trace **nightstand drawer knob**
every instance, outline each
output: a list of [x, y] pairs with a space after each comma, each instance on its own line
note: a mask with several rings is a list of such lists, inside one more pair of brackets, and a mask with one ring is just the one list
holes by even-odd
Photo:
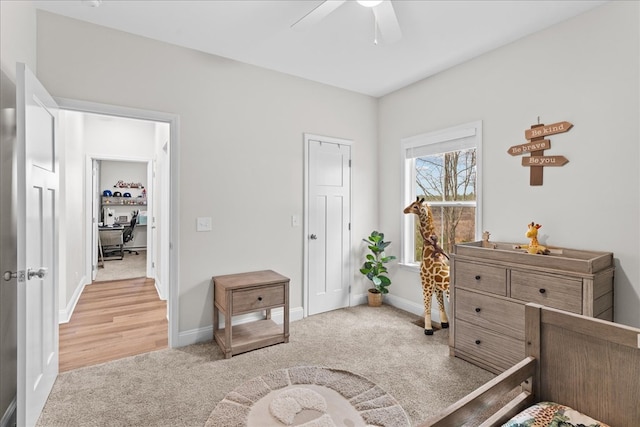
[[476, 307], [475, 310], [476, 314], [477, 313], [481, 312], [481, 308], [480, 307]]
[[475, 340], [475, 344], [479, 345], [480, 343], [481, 345], [481, 340]]
[[263, 299], [260, 295], [258, 298], [258, 301], [262, 301]]
[[480, 280], [481, 278], [481, 276], [480, 275], [476, 275], [475, 278], [475, 280]]
[[546, 293], [546, 289], [542, 288], [538, 290], [540, 291], [539, 292], [542, 294]]

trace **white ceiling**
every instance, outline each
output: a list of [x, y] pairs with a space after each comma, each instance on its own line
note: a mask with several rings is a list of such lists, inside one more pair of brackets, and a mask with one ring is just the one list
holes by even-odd
[[198, 1], [142, 0], [103, 0], [99, 7], [89, 7], [88, 1], [76, 0], [56, 1], [33, 1], [37, 8], [78, 19], [232, 59], [376, 97], [381, 96], [501, 46], [587, 11], [606, 2], [593, 0], [533, 1], [516, 0], [478, 1], [392, 0], [403, 35], [401, 41], [388, 45], [382, 44], [374, 45], [374, 19], [372, 11], [350, 0], [305, 33], [289, 27], [323, 1], [317, 0], [202, 0]]

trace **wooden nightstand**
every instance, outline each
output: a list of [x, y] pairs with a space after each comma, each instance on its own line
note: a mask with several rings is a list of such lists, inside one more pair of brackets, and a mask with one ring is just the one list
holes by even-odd
[[[214, 338], [228, 359], [237, 354], [280, 343], [287, 343], [289, 339], [289, 278], [270, 270], [219, 276], [213, 277], [214, 293], [213, 326]], [[232, 326], [232, 316], [258, 311], [265, 311], [265, 319]], [[283, 325], [277, 325], [271, 318], [271, 308], [284, 307], [284, 318]], [[224, 314], [225, 324], [225, 329], [219, 329], [219, 312]]]

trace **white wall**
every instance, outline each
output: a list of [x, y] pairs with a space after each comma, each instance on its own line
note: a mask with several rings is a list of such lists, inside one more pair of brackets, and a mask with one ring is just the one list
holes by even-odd
[[[402, 214], [400, 144], [402, 138], [476, 120], [483, 120], [483, 230], [489, 230], [494, 241], [526, 243], [526, 224], [532, 221], [542, 224], [541, 241], [553, 246], [613, 252], [616, 264], [615, 291], [615, 321], [640, 327], [640, 246], [639, 105], [640, 47], [639, 2], [613, 2], [417, 83], [380, 99], [380, 159], [386, 162], [381, 179], [380, 210], [381, 228], [397, 243], [400, 238], [400, 218]], [[546, 154], [563, 155], [570, 160], [564, 167], [544, 169], [544, 186], [529, 187], [529, 170], [520, 164], [520, 158], [506, 154], [510, 146], [524, 143], [524, 131], [537, 121], [539, 115], [542, 122], [548, 124], [565, 120], [575, 125], [568, 133], [550, 137], [552, 147]], [[422, 305], [421, 288], [418, 273], [400, 268], [395, 271], [391, 292], [396, 296]]]
[[4, 0], [0, 2], [0, 67], [8, 76], [11, 80], [15, 82], [16, 70], [16, 62], [24, 62], [35, 74], [37, 71], [36, 62], [36, 13], [33, 4], [29, 1], [8, 1]]
[[155, 122], [93, 114], [84, 114], [84, 147], [86, 155], [107, 158], [153, 159], [155, 152]]
[[84, 121], [82, 115], [72, 112], [62, 111], [59, 117], [64, 126], [58, 126], [61, 131], [59, 140], [66, 142], [59, 144], [60, 172], [60, 200], [65, 202], [59, 204], [60, 212], [60, 246], [59, 259], [60, 265], [65, 267], [60, 269], [59, 303], [60, 321], [65, 322], [69, 320], [76, 302], [84, 285], [92, 280], [86, 273], [86, 263], [91, 261], [85, 259], [87, 241], [92, 237], [86, 233], [85, 220], [85, 210], [84, 197], [86, 185], [91, 186], [91, 182], [85, 184], [84, 175], [85, 160], [83, 142]]
[[[222, 274], [263, 269], [273, 269], [291, 278], [291, 308], [302, 307], [302, 227], [291, 227], [291, 215], [303, 215], [303, 134], [307, 132], [353, 140], [353, 248], [358, 251], [360, 238], [377, 225], [377, 195], [375, 183], [377, 101], [373, 98], [221, 58], [38, 11], [38, 77], [54, 96], [173, 113], [180, 115], [180, 227], [179, 330], [183, 336], [212, 325], [212, 300], [211, 277]], [[196, 232], [196, 217], [212, 216], [213, 232]]]

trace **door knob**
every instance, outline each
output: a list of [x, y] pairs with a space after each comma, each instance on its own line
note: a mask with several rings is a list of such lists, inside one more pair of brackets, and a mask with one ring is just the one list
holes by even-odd
[[47, 268], [41, 267], [36, 271], [29, 269], [27, 275], [28, 280], [30, 280], [35, 277], [42, 279], [46, 276], [47, 272]]
[[17, 272], [5, 271], [3, 274], [3, 278], [5, 281], [9, 281], [14, 278], [16, 278], [18, 277], [18, 273]]
[[311, 240], [317, 240], [317, 235], [313, 234], [311, 234], [310, 237]]

